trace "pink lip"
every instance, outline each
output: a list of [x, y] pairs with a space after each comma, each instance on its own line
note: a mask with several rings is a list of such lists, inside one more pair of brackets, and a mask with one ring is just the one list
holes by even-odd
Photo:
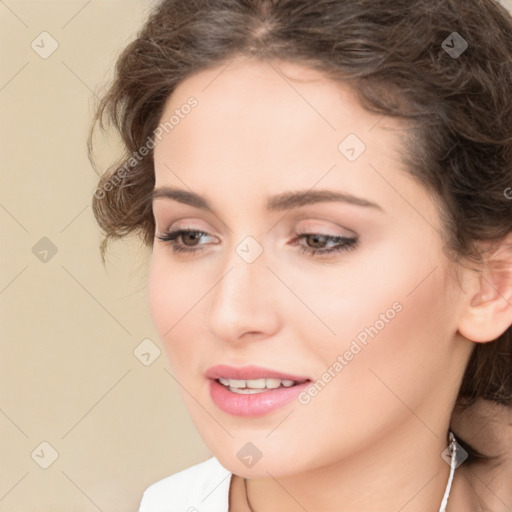
[[[311, 384], [311, 379], [302, 376], [287, 374], [256, 366], [248, 366], [237, 368], [225, 365], [217, 365], [208, 369], [205, 375], [210, 379], [209, 389], [212, 400], [220, 409], [229, 414], [237, 416], [252, 417], [264, 415], [284, 406], [294, 400], [298, 394]], [[252, 394], [241, 394], [233, 392], [216, 380], [220, 378], [244, 380], [263, 378], [277, 378], [283, 380], [294, 380], [302, 383], [289, 387], [281, 387]]]
[[212, 379], [224, 378], [229, 379], [245, 380], [263, 378], [275, 378], [283, 380], [291, 380], [300, 382], [307, 380], [312, 380], [308, 377], [295, 375], [280, 372], [262, 367], [251, 365], [240, 367], [239, 368], [221, 364], [209, 368], [205, 373], [205, 377]]

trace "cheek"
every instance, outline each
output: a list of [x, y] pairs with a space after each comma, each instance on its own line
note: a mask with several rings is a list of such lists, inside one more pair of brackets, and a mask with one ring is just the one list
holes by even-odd
[[293, 290], [298, 297], [303, 298], [310, 311], [306, 310], [299, 301], [292, 301], [295, 311], [289, 310], [289, 324], [297, 328], [296, 339], [309, 340], [318, 355], [333, 355], [349, 348], [352, 340], [357, 337], [361, 342], [385, 338], [393, 332], [392, 340], [397, 342], [404, 338], [405, 331], [419, 328], [418, 322], [443, 313], [443, 284], [440, 257], [434, 253], [427, 255], [415, 241], [401, 241], [390, 237], [390, 241], [375, 248], [366, 248], [348, 255], [338, 266], [326, 266], [306, 271], [294, 268], [282, 269], [281, 273], [287, 283], [293, 283]]
[[173, 310], [169, 302], [173, 295], [169, 292], [171, 283], [170, 274], [164, 271], [165, 269], [161, 257], [153, 250], [150, 263], [150, 267], [148, 279], [148, 290], [150, 311], [153, 322], [162, 340], [164, 332], [173, 324], [168, 324], [169, 319], [169, 315]]
[[[402, 407], [401, 400], [414, 410], [425, 400], [434, 382], [442, 382], [446, 377], [449, 360], [450, 340], [453, 335], [453, 315], [445, 294], [440, 268], [418, 286], [418, 274], [402, 275], [402, 280], [387, 288], [387, 292], [379, 297], [368, 298], [365, 304], [365, 315], [358, 320], [342, 344], [360, 347], [360, 351], [347, 366], [346, 379], [340, 384], [345, 396], [357, 397], [372, 410], [382, 410], [382, 414]], [[353, 317], [361, 313], [353, 310]]]
[[200, 297], [197, 288], [191, 285], [194, 281], [189, 278], [192, 277], [184, 272], [180, 272], [179, 265], [170, 265], [168, 256], [161, 249], [157, 249], [152, 253], [148, 279], [148, 289], [150, 313], [154, 325], [169, 356], [173, 357], [173, 352], [179, 352], [179, 347], [184, 344], [170, 343], [178, 336], [182, 336], [184, 328], [187, 324], [187, 315], [193, 315], [191, 309]]
[[217, 274], [207, 266], [205, 270], [199, 271], [190, 264], [173, 260], [173, 256], [169, 255], [166, 249], [159, 248], [152, 252], [148, 278], [148, 292], [151, 317], [165, 351], [173, 373], [181, 382], [187, 382], [191, 385], [196, 384], [195, 378], [203, 370], [200, 366], [204, 358], [205, 352], [205, 341], [209, 340], [212, 334], [206, 330], [204, 308], [207, 307], [209, 298], [208, 294], [218, 280]]
[[[331, 279], [316, 297], [315, 310], [336, 335], [331, 334], [317, 321], [314, 326], [304, 323], [300, 329], [310, 342], [309, 348], [317, 362], [315, 370], [319, 376], [342, 357], [341, 368], [337, 364], [337, 375], [344, 375], [333, 388], [337, 388], [342, 396], [356, 398], [366, 394], [370, 400], [390, 392], [377, 376], [381, 377], [390, 388], [414, 395], [415, 390], [428, 389], [429, 379], [440, 376], [448, 363], [449, 340], [455, 334], [454, 313], [456, 298], [452, 291], [442, 258], [435, 252], [428, 253], [420, 251], [422, 246], [409, 243], [402, 246], [396, 244], [387, 250], [360, 259], [357, 264], [337, 281]], [[406, 381], [412, 384], [405, 389]]]

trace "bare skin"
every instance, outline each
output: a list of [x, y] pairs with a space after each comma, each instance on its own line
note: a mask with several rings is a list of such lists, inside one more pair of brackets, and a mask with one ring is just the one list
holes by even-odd
[[[199, 105], [158, 142], [154, 152], [156, 188], [171, 187], [201, 195], [213, 208], [209, 210], [162, 197], [153, 202], [157, 236], [172, 228], [201, 231], [207, 234], [175, 241], [181, 247], [201, 250], [187, 254], [174, 252], [168, 243], [156, 238], [151, 259], [149, 285], [151, 313], [192, 420], [209, 449], [233, 474], [230, 512], [244, 511], [242, 477], [247, 478], [251, 506], [255, 512], [340, 512], [431, 512], [439, 509], [450, 469], [440, 456], [446, 446], [450, 418], [465, 367], [474, 345], [497, 338], [512, 322], [512, 310], [503, 298], [512, 296], [512, 277], [496, 273], [483, 280], [472, 269], [460, 268], [462, 288], [457, 284], [445, 252], [440, 218], [430, 194], [407, 174], [400, 160], [406, 127], [391, 119], [377, 117], [361, 108], [346, 85], [338, 84], [305, 67], [288, 63], [268, 63], [242, 59], [197, 73], [181, 83], [169, 99], [161, 118], [165, 121], [193, 95]], [[319, 380], [365, 327], [383, 326], [308, 403], [295, 402], [258, 418], [246, 418], [224, 412], [212, 401], [205, 372], [211, 366], [222, 363], [237, 366], [254, 364]], [[275, 194], [319, 189], [354, 195], [378, 206], [364, 206], [345, 202], [321, 201], [281, 211], [266, 210], [266, 201]], [[314, 246], [308, 234], [358, 239], [356, 248], [326, 256], [301, 252], [301, 248]], [[249, 265], [235, 249], [248, 236], [252, 236], [263, 252]], [[264, 455], [254, 466], [246, 467], [236, 454], [249, 441]], [[351, 161], [339, 146], [349, 134], [354, 134], [366, 149]], [[464, 503], [462, 497], [452, 497], [447, 511], [481, 512]], [[395, 304], [401, 307], [378, 324]], [[502, 254], [512, 263], [512, 251]]]
[[[490, 460], [479, 460], [458, 466], [452, 487], [449, 510], [464, 510], [470, 512], [509, 512], [512, 508], [512, 408], [481, 399], [467, 409], [457, 409], [453, 412], [451, 425], [460, 437], [479, 452], [488, 456]], [[230, 488], [230, 510], [240, 512], [252, 512], [247, 500], [247, 496], [243, 478], [237, 475], [233, 475]]]

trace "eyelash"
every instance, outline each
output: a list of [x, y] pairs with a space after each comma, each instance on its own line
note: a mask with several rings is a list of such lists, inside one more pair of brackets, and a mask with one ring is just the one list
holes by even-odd
[[[338, 246], [330, 249], [317, 249], [301, 246], [300, 247], [301, 252], [312, 256], [318, 254], [322, 256], [345, 252], [353, 250], [358, 246], [358, 238], [352, 238], [340, 236], [332, 236], [319, 233], [304, 233], [297, 236], [292, 245], [297, 245], [299, 240], [315, 236], [326, 239], [326, 242], [338, 242]], [[176, 242], [177, 238], [185, 234], [193, 234], [197, 236], [208, 236], [207, 232], [196, 230], [177, 229], [169, 231], [161, 235], [155, 236], [167, 245], [169, 245], [174, 253], [188, 254], [200, 252], [205, 249], [203, 247], [192, 249], [185, 249]]]

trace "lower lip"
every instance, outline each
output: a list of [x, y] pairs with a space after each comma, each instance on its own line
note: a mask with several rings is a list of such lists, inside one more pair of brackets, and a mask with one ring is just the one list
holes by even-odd
[[251, 417], [260, 416], [271, 412], [284, 406], [293, 400], [297, 395], [312, 383], [309, 381], [289, 387], [281, 387], [261, 392], [249, 394], [241, 394], [232, 392], [226, 387], [215, 380], [210, 380], [210, 395], [213, 401], [220, 409], [229, 414], [237, 416]]

